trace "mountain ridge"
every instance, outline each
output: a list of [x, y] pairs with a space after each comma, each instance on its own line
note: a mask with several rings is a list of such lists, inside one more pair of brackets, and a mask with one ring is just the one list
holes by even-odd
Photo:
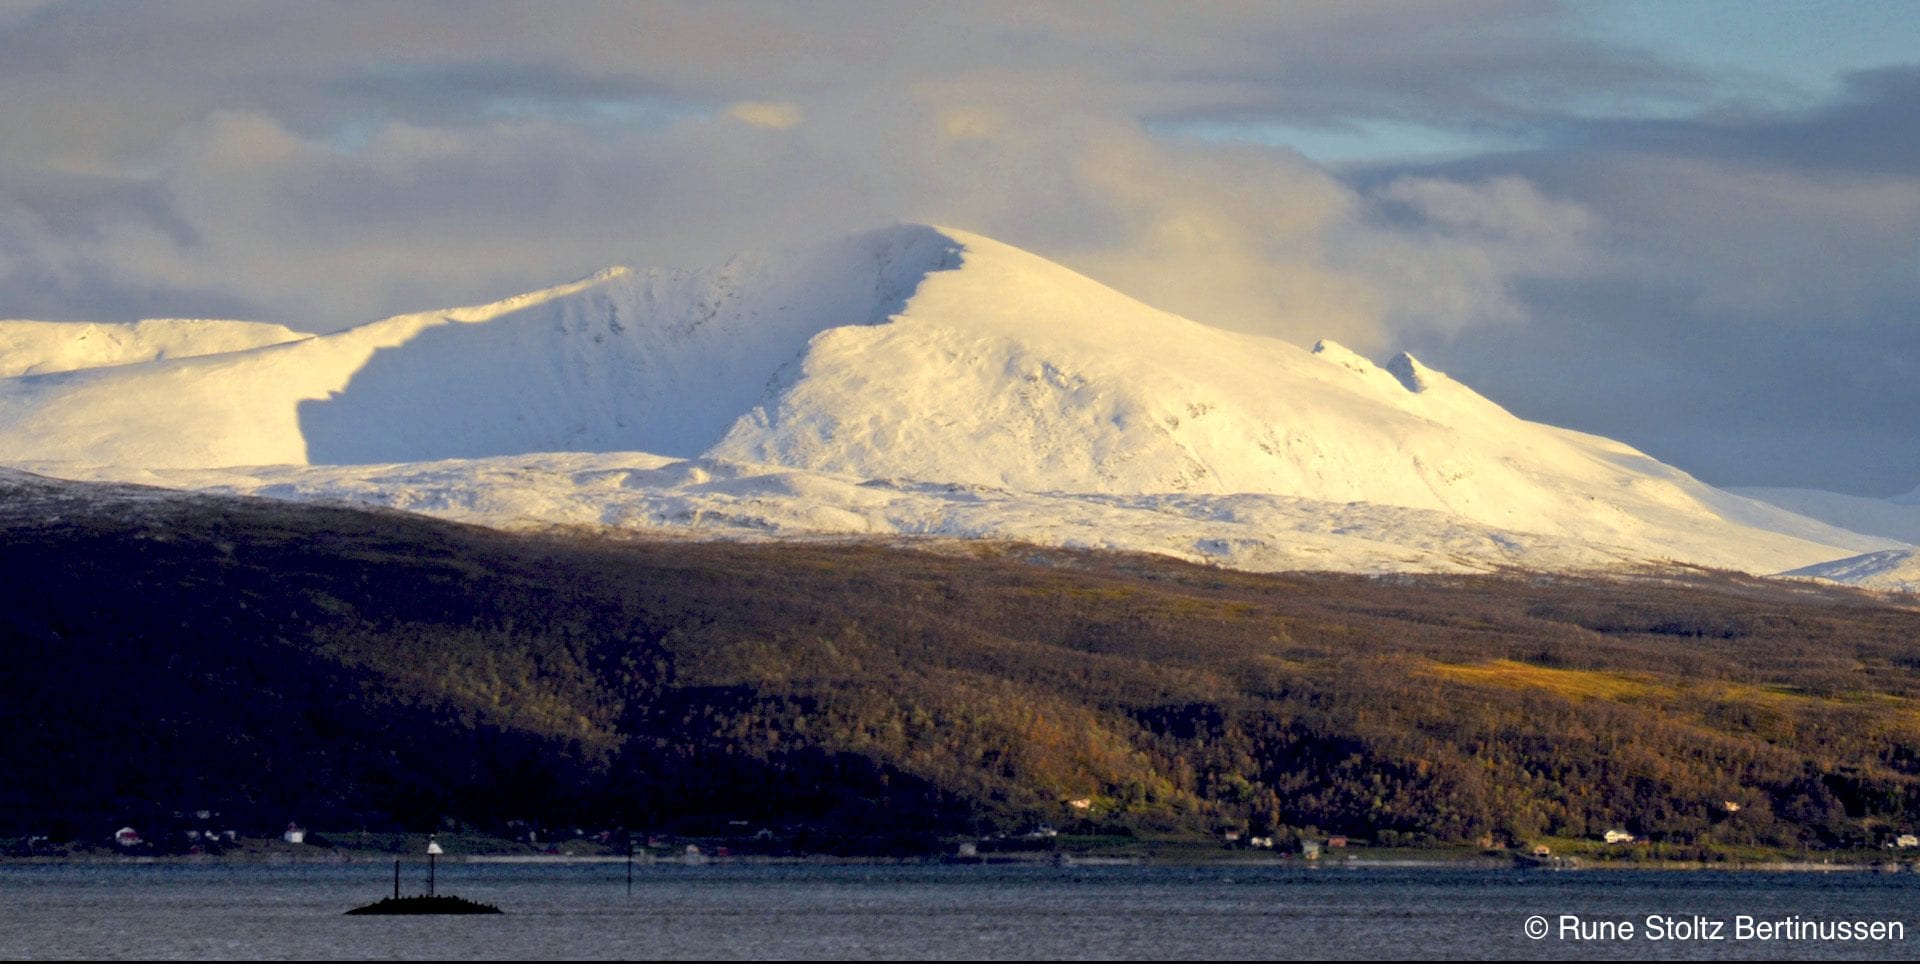
[[[246, 465], [312, 465], [315, 477], [340, 478], [344, 466], [625, 453], [640, 467], [663, 458], [770, 467], [768, 498], [818, 499], [838, 483], [793, 481], [842, 478], [960, 486], [1109, 502], [1152, 513], [1153, 497], [1221, 499], [1247, 495], [1442, 513], [1483, 529], [1605, 546], [1611, 558], [1678, 561], [1770, 573], [1905, 544], [1844, 531], [1716, 490], [1619, 442], [1526, 421], [1404, 352], [1383, 367], [1325, 340], [1312, 352], [1275, 339], [1217, 329], [1151, 307], [1028, 252], [960, 230], [905, 224], [779, 256], [743, 256], [710, 271], [610, 271], [487, 305], [400, 315], [330, 335], [201, 356], [0, 379], [0, 462], [105, 479], [168, 471], [177, 477]], [[232, 483], [238, 492], [266, 488], [275, 470]], [[819, 511], [828, 532], [862, 518]], [[1370, 537], [1389, 544], [1405, 515]]]
[[119, 324], [106, 323], [0, 320], [0, 379], [132, 364], [155, 360], [218, 354], [305, 339], [313, 336], [271, 323], [212, 319], [159, 318]]

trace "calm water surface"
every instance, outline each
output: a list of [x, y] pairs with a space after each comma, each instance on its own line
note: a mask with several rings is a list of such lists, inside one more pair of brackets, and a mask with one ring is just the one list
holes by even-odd
[[[1489, 871], [1413, 868], [1111, 867], [641, 866], [629, 898], [623, 864], [442, 866], [440, 890], [501, 905], [505, 916], [460, 918], [345, 918], [340, 912], [384, 895], [391, 888], [390, 865], [364, 863], [344, 866], [200, 865], [0, 866], [0, 956], [140, 958], [1302, 958], [1914, 958], [1920, 943], [1920, 875]], [[1767, 919], [1898, 921], [1905, 925], [1904, 941], [1732, 940], [1738, 915]], [[1649, 939], [1647, 915], [1721, 923], [1724, 940]], [[1582, 941], [1558, 934], [1562, 914], [1590, 924], [1633, 922], [1634, 936]], [[1535, 941], [1525, 931], [1532, 914], [1551, 921], [1549, 936]]]

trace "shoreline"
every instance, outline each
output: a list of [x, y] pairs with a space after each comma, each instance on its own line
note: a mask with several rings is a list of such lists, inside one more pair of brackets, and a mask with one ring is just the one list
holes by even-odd
[[[1920, 861], [1652, 861], [1575, 859], [1554, 865], [1489, 855], [1454, 857], [1395, 856], [1308, 861], [1294, 857], [1259, 859], [1225, 856], [1215, 860], [1179, 854], [1127, 856], [1062, 853], [961, 858], [948, 855], [900, 857], [828, 855], [716, 855], [680, 856], [635, 855], [635, 866], [706, 867], [814, 866], [823, 867], [1053, 867], [1086, 869], [1119, 867], [1285, 869], [1326, 872], [1381, 869], [1416, 870], [1571, 872], [1656, 871], [1663, 872], [1920, 874]], [[69, 866], [332, 866], [385, 864], [416, 855], [372, 851], [322, 854], [262, 853], [215, 855], [85, 855], [0, 857], [0, 869]], [[622, 854], [450, 854], [439, 857], [442, 864], [544, 867], [586, 865], [621, 865], [628, 861]]]

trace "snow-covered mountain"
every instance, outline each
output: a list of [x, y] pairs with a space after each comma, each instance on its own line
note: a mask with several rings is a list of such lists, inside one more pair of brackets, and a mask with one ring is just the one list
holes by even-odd
[[1879, 591], [1915, 593], [1920, 591], [1920, 550], [1900, 549], [1868, 553], [1791, 570], [1783, 575], [1827, 580]]
[[0, 378], [122, 365], [161, 359], [218, 354], [298, 340], [307, 336], [279, 325], [242, 321], [191, 319], [149, 319], [130, 324], [84, 324], [0, 319]]
[[[1382, 367], [1328, 342], [1311, 350], [1209, 327], [1152, 308], [1020, 249], [956, 230], [909, 225], [775, 258], [742, 258], [709, 272], [618, 270], [487, 306], [401, 316], [329, 335], [0, 379], [0, 463], [64, 474], [359, 499], [462, 513], [512, 490], [490, 520], [580, 521], [580, 500], [630, 504], [636, 490], [693, 507], [693, 522], [675, 523], [673, 511], [628, 513], [626, 525], [698, 524], [699, 507], [746, 499], [733, 516], [768, 531], [991, 535], [1221, 557], [1204, 546], [1263, 545], [1256, 569], [1299, 558], [1287, 545], [1313, 543], [1325, 554], [1320, 568], [1388, 568], [1393, 546], [1407, 546], [1405, 568], [1553, 565], [1669, 560], [1768, 572], [1903, 546], [1858, 535], [1710, 487], [1621, 443], [1525, 421], [1405, 354]], [[0, 371], [34, 371], [1, 352]], [[442, 494], [416, 499], [424, 478]]]
[[[1870, 498], [1811, 489], [1750, 487], [1732, 491], [1847, 530], [1920, 545], [1920, 489], [1886, 499]], [[1920, 592], [1920, 552], [1909, 548], [1866, 553], [1791, 570], [1786, 575], [1823, 579], [1881, 591]]]
[[759, 398], [773, 372], [826, 326], [880, 322], [946, 250], [929, 232], [902, 231], [884, 238], [854, 240], [791, 259], [740, 261], [703, 273], [610, 270], [578, 282], [478, 307], [397, 316], [338, 333], [235, 351], [0, 380], [0, 463], [51, 461], [150, 467], [190, 467], [256, 464], [340, 464], [555, 451], [638, 450], [694, 455]]
[[1744, 487], [1730, 490], [1742, 496], [1769, 503], [1828, 524], [1869, 535], [1880, 536], [1920, 545], [1920, 490], [1884, 499], [1864, 497], [1812, 489]]

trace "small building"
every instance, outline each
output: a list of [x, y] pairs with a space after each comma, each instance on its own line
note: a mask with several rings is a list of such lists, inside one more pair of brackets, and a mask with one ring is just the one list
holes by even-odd
[[1302, 839], [1301, 844], [1301, 852], [1303, 857], [1308, 860], [1319, 860], [1322, 850], [1322, 841]]
[[1342, 849], [1348, 846], [1348, 837], [1341, 835], [1333, 835], [1328, 837], [1325, 845], [1330, 849]]
[[1727, 800], [1722, 802], [1722, 808], [1724, 812], [1730, 814], [1739, 812], [1742, 808], [1741, 804], [1736, 801]]
[[1895, 838], [1893, 846], [1898, 849], [1908, 849], [1920, 847], [1920, 836], [1909, 833], [1899, 835]]
[[282, 839], [289, 844], [304, 844], [306, 830], [296, 823], [290, 822], [282, 834]]
[[1272, 849], [1274, 845], [1274, 838], [1270, 836], [1250, 836], [1248, 839], [1248, 845], [1253, 848], [1260, 849]]
[[1538, 844], [1533, 847], [1531, 851], [1532, 855], [1536, 857], [1546, 857], [1551, 855], [1551, 848], [1545, 844]]
[[1069, 807], [1076, 811], [1085, 812], [1090, 811], [1092, 804], [1092, 798], [1078, 798], [1067, 801]]
[[1603, 840], [1608, 844], [1634, 843], [1635, 839], [1634, 835], [1624, 830], [1618, 829], [1609, 829], [1603, 835]]
[[113, 837], [114, 843], [119, 846], [128, 847], [140, 845], [143, 841], [136, 829], [129, 826], [125, 826], [116, 831]]

